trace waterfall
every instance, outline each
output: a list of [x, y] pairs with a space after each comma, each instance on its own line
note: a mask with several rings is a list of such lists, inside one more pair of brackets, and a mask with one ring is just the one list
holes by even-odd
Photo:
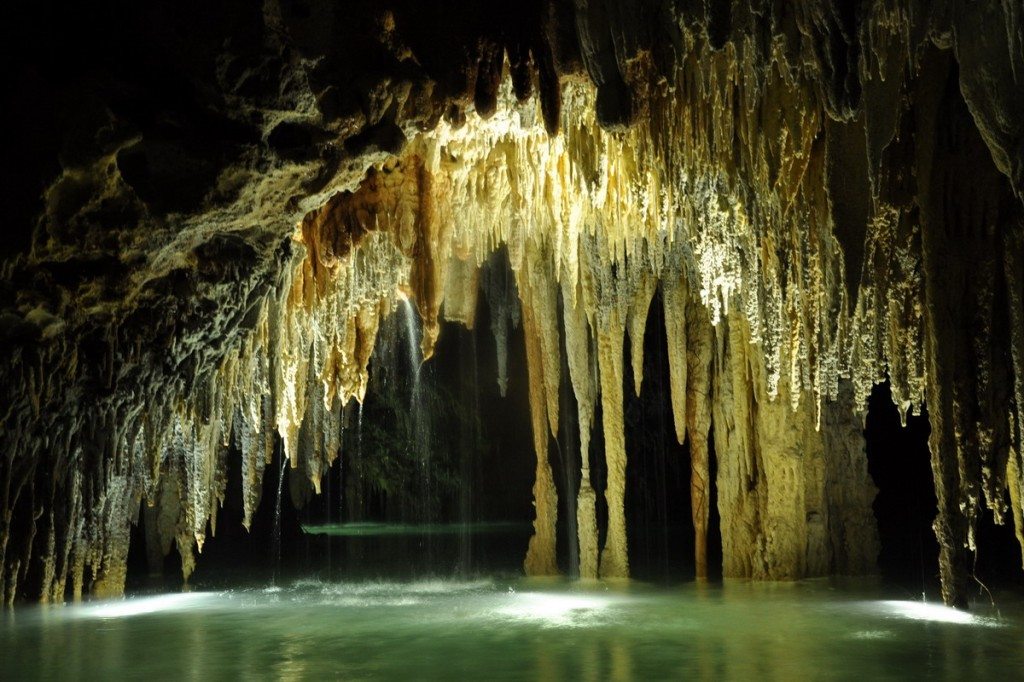
[[362, 453], [362, 446], [363, 402], [358, 402], [357, 415], [357, 459], [361, 461]]
[[411, 393], [411, 405], [414, 410], [418, 407], [422, 358], [421, 351], [418, 341], [421, 335], [418, 326], [418, 317], [408, 298], [403, 298], [402, 302], [405, 315], [410, 368], [413, 375], [413, 381]]
[[[462, 394], [471, 396], [470, 423], [462, 426], [459, 450], [459, 519], [458, 574], [468, 578], [472, 568], [473, 540], [472, 536], [474, 472], [473, 464], [480, 448], [478, 370], [476, 337], [474, 330], [460, 330], [461, 372], [460, 382]], [[469, 352], [464, 352], [462, 346], [464, 340], [469, 346]]]
[[[332, 491], [330, 471], [324, 477], [324, 488], [326, 516], [325, 521], [329, 527], [331, 523]], [[325, 547], [327, 562], [327, 580], [331, 580], [333, 573], [333, 564], [332, 549], [330, 540], [328, 537]]]
[[282, 451], [281, 456], [281, 465], [279, 471], [279, 477], [275, 505], [275, 510], [273, 532], [273, 549], [274, 563], [272, 577], [272, 584], [276, 584], [280, 570], [281, 552], [281, 510], [283, 483], [286, 468], [288, 463], [288, 459]]
[[[428, 419], [429, 415], [424, 412], [424, 398], [421, 383], [422, 352], [420, 346], [421, 333], [418, 314], [408, 298], [403, 298], [402, 302], [406, 325], [406, 338], [408, 349], [408, 359], [412, 380], [410, 390], [409, 427], [408, 440], [410, 453], [416, 460], [421, 471], [421, 490], [419, 507], [416, 511], [419, 518], [412, 521], [429, 525], [433, 519], [433, 496], [431, 466], [431, 448]], [[425, 552], [427, 571], [431, 570], [433, 549], [431, 536], [429, 532], [425, 535]]]

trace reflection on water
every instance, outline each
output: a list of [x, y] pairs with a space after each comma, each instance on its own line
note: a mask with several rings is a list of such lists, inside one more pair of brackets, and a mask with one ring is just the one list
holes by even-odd
[[1003, 613], [964, 614], [935, 604], [880, 599], [877, 590], [832, 587], [830, 583], [691, 585], [669, 590], [628, 583], [584, 586], [558, 581], [447, 581], [335, 583], [306, 580], [282, 587], [147, 596], [68, 607], [26, 607], [0, 616], [0, 679], [248, 678], [307, 679], [326, 676], [350, 678], [603, 680], [696, 679], [837, 679], [976, 678], [1024, 670], [1023, 633], [1020, 604], [1003, 604]]
[[400, 536], [411, 535], [456, 535], [464, 533], [477, 534], [491, 534], [517, 532], [528, 532], [533, 528], [531, 523], [506, 522], [444, 523], [424, 524], [365, 522], [351, 522], [342, 524], [302, 525], [302, 531], [307, 534], [346, 537]]

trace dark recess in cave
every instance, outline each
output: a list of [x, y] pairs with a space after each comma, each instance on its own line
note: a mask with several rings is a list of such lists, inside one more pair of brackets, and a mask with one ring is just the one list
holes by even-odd
[[[892, 401], [887, 382], [875, 387], [870, 398], [864, 430], [869, 471], [879, 491], [873, 506], [878, 525], [881, 546], [878, 562], [879, 573], [885, 581], [914, 597], [926, 596], [933, 599], [939, 594], [938, 546], [932, 527], [937, 511], [928, 446], [929, 427], [927, 413], [908, 415], [906, 426], [901, 426], [899, 411]], [[971, 588], [980, 599], [987, 600], [986, 589], [1018, 589], [1024, 585], [1024, 577], [1019, 569], [1019, 549], [1011, 524], [995, 525], [991, 513], [987, 512], [978, 530], [977, 540], [978, 552], [972, 570], [979, 583], [972, 581]]]
[[893, 405], [887, 384], [879, 384], [872, 392], [866, 417], [865, 434], [869, 471], [879, 491], [873, 506], [878, 525], [881, 546], [878, 563], [881, 576], [916, 596], [925, 593], [936, 594], [938, 589], [938, 546], [930, 526], [937, 512], [927, 441], [929, 430], [926, 414], [908, 416], [906, 427], [901, 426], [898, 409]]
[[[688, 446], [676, 442], [670, 403], [665, 398], [670, 392], [665, 337], [662, 295], [656, 294], [649, 309], [644, 342], [644, 373], [640, 397], [635, 392], [636, 376], [624, 377], [626, 401], [625, 414], [627, 451], [637, 454], [627, 464], [626, 518], [630, 536], [630, 564], [632, 573], [639, 579], [657, 581], [688, 579], [694, 573], [694, 541], [690, 502], [690, 460]], [[625, 349], [624, 367], [631, 367], [630, 348], [628, 344]]]

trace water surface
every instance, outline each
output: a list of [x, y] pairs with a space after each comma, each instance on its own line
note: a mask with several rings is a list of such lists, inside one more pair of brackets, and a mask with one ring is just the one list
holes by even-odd
[[894, 599], [872, 586], [838, 586], [826, 581], [774, 584], [689, 585], [668, 589], [630, 583], [584, 586], [565, 581], [491, 580], [336, 583], [304, 580], [282, 586], [157, 595], [63, 607], [24, 607], [0, 616], [0, 680], [56, 679], [412, 679], [645, 680], [656, 679], [960, 679], [1011, 678], [1024, 672], [1024, 633], [1019, 602], [1001, 602], [999, 614], [988, 606], [968, 615], [928, 602]]

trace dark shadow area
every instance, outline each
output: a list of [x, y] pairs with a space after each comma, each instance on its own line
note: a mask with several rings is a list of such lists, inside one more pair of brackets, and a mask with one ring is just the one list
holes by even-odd
[[709, 461], [710, 503], [707, 537], [707, 548], [708, 578], [712, 581], [720, 581], [723, 576], [723, 549], [721, 529], [721, 520], [718, 508], [717, 471], [717, 456], [715, 448], [714, 425], [712, 424], [708, 436]]
[[[884, 579], [917, 596], [923, 593], [930, 598], [939, 598], [938, 546], [932, 527], [937, 508], [928, 442], [930, 430], [926, 410], [923, 415], [909, 416], [905, 427], [901, 426], [898, 409], [891, 401], [889, 387], [886, 383], [875, 386], [870, 398], [865, 431], [869, 471], [879, 491], [873, 506], [878, 525], [881, 547], [878, 562], [880, 572]], [[995, 525], [991, 511], [985, 509], [979, 522], [975, 539], [978, 551], [973, 566], [974, 575], [980, 583], [972, 581], [975, 597], [986, 600], [985, 589], [1024, 588], [1024, 573], [1021, 569], [1020, 547], [1016, 540], [1009, 515], [1004, 525]]]
[[[626, 445], [629, 456], [627, 472], [626, 512], [631, 573], [637, 579], [656, 582], [688, 580], [694, 576], [694, 531], [690, 501], [690, 459], [688, 446], [679, 444], [676, 440], [672, 409], [663, 303], [659, 292], [654, 298], [649, 309], [643, 346], [643, 378], [639, 397], [635, 388], [637, 379], [629, 369], [625, 369], [625, 407], [624, 411]], [[631, 368], [630, 345], [626, 343], [624, 367]]]
[[908, 416], [906, 427], [901, 426], [899, 411], [890, 398], [889, 384], [875, 385], [869, 400], [865, 434], [869, 472], [878, 488], [878, 494], [873, 505], [880, 538], [879, 570], [883, 578], [917, 596], [923, 593], [935, 597], [939, 595], [938, 562], [938, 546], [931, 525], [937, 511], [928, 446], [929, 427], [926, 415]]
[[[566, 346], [566, 336], [563, 329], [560, 335], [560, 362], [559, 431], [557, 440], [553, 439], [549, 442], [549, 460], [559, 499], [557, 525], [556, 551], [559, 569], [562, 574], [572, 578], [579, 578], [578, 495], [582, 478], [581, 438], [577, 403], [571, 379]], [[559, 318], [564, 320], [564, 307], [566, 303], [559, 291], [558, 304]]]

